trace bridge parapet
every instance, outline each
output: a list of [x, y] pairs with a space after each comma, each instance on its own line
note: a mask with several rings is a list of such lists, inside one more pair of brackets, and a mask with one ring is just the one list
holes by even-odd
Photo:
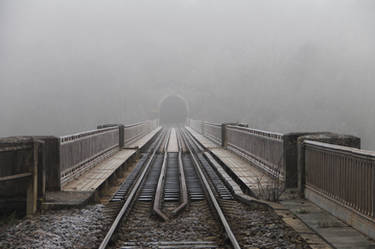
[[153, 130], [157, 128], [159, 124], [158, 120], [148, 120], [146, 121], [134, 124], [124, 126], [124, 146], [128, 146], [149, 133]]
[[26, 214], [34, 214], [37, 208], [37, 200], [39, 196], [43, 195], [44, 185], [40, 186], [38, 191], [38, 174], [40, 174], [42, 179], [44, 178], [44, 160], [40, 156], [44, 149], [42, 141], [29, 137], [12, 137], [8, 138], [0, 139], [0, 208], [1, 212], [16, 209], [21, 209], [25, 202], [26, 204]]
[[[375, 240], [375, 152], [360, 150], [360, 138], [354, 136], [338, 134], [327, 132], [299, 133], [293, 133], [283, 134], [241, 127], [238, 125], [222, 124], [221, 144], [249, 161], [254, 165], [273, 176], [279, 176], [284, 182], [286, 188], [294, 188], [298, 186], [301, 194], [316, 204]], [[189, 120], [188, 124], [191, 128], [214, 141], [218, 141], [217, 130], [217, 125], [212, 132], [212, 125], [200, 120]]]
[[187, 122], [188, 126], [192, 128], [194, 130], [201, 134], [203, 134], [203, 121], [199, 120], [188, 119]]
[[[126, 145], [130, 145], [157, 128], [159, 124], [158, 120], [149, 120], [134, 125], [110, 124], [98, 126], [98, 129], [60, 137], [46, 136], [15, 137], [0, 139], [0, 206], [2, 207], [2, 200], [9, 200], [3, 203], [6, 207], [13, 203], [17, 207], [24, 207], [26, 190], [30, 192], [30, 182], [32, 182], [32, 195], [27, 194], [26, 203], [34, 203], [31, 205], [27, 204], [27, 212], [31, 213], [35, 211], [37, 198], [43, 198], [46, 190], [51, 191], [58, 191], [71, 180], [83, 173], [115, 153]], [[32, 202], [27, 201], [33, 196]], [[14, 201], [10, 200], [13, 196]]]
[[202, 135], [203, 135], [209, 138], [213, 141], [218, 144], [221, 144], [222, 142], [222, 125], [223, 124], [204, 121], [202, 123]]
[[60, 137], [60, 145], [59, 149], [60, 161], [60, 188], [75, 177], [81, 174], [113, 154], [122, 148], [130, 145], [157, 128], [159, 124], [158, 120], [147, 120], [145, 121], [130, 125], [114, 124], [109, 124], [99, 125], [97, 130], [84, 132], [62, 137]]
[[258, 167], [275, 177], [280, 177], [283, 181], [285, 178], [285, 173], [283, 155], [284, 157], [284, 149], [283, 134], [279, 133], [265, 131], [230, 125], [225, 126], [227, 139], [227, 148], [235, 152], [248, 160]]
[[60, 177], [61, 185], [65, 184], [75, 176], [79, 175], [99, 162], [119, 150], [119, 128], [116, 126], [112, 127], [104, 128], [91, 131], [83, 132], [71, 135], [60, 137], [59, 156], [60, 154]]
[[350, 209], [352, 209], [369, 218], [375, 218], [375, 152], [371, 152], [344, 146], [342, 146], [308, 140], [304, 141], [305, 155], [306, 189], [314, 191], [325, 197], [340, 203]]
[[[191, 128], [220, 145], [230, 150], [244, 158], [268, 174], [281, 180], [288, 187], [297, 187], [297, 149], [296, 142], [291, 141], [292, 139], [296, 140], [297, 138], [292, 135], [254, 129], [248, 128], [246, 124], [230, 123], [226, 123], [220, 124], [198, 120], [189, 120], [188, 124]], [[292, 158], [290, 154], [296, 155]]]
[[[309, 136], [320, 136], [324, 135], [329, 138], [330, 142], [334, 144], [341, 144], [355, 146], [353, 143], [348, 143], [348, 136], [343, 139], [344, 136], [340, 136], [327, 132], [310, 132], [288, 133], [284, 134], [275, 132], [249, 128], [245, 124], [233, 123], [226, 123], [220, 124], [205, 121], [189, 119], [186, 123], [194, 130], [227, 149], [231, 150], [256, 166], [269, 175], [282, 181], [285, 188], [297, 188], [299, 178], [302, 174], [298, 165], [299, 152], [298, 154], [298, 144], [299, 138]], [[355, 140], [358, 147], [361, 139], [351, 136], [351, 142]]]

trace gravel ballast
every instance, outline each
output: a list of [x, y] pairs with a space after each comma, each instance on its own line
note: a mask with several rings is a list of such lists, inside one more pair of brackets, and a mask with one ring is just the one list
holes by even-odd
[[105, 220], [103, 212], [104, 205], [93, 205], [80, 209], [72, 209], [49, 211], [45, 214], [38, 215], [28, 218], [26, 217], [12, 224], [1, 228], [0, 241], [0, 248], [4, 249], [7, 248], [95, 248], [99, 245], [107, 226], [108, 221]]

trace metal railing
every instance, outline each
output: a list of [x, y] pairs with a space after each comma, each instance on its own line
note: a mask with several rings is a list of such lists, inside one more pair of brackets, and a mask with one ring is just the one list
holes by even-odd
[[158, 127], [158, 120], [148, 120], [146, 121], [134, 124], [124, 126], [124, 142], [125, 146], [128, 146], [146, 135]]
[[96, 164], [98, 160], [100, 160], [112, 154], [119, 149], [119, 129], [116, 125], [115, 127], [106, 128], [60, 137], [60, 160], [61, 182], [63, 184], [68, 181], [71, 177], [79, 174]]
[[202, 134], [215, 142], [219, 144], [223, 143], [222, 142], [222, 129], [221, 124], [209, 122], [202, 122]]
[[318, 193], [323, 195], [328, 198], [339, 203], [344, 206], [353, 210], [362, 215], [375, 218], [375, 153], [343, 146], [329, 144], [311, 141], [304, 141], [305, 153], [306, 188], [313, 190]]
[[194, 130], [201, 134], [203, 134], [202, 127], [202, 123], [204, 123], [200, 120], [196, 120], [190, 119], [189, 122], [189, 126]]
[[283, 134], [241, 127], [237, 126], [227, 125], [226, 130], [227, 148], [241, 155], [260, 168], [270, 174], [277, 177], [281, 176], [283, 178], [285, 174], [283, 157], [284, 151]]

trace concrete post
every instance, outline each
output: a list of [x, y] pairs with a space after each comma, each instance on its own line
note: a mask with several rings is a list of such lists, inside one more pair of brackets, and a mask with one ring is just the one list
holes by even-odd
[[97, 125], [97, 129], [109, 128], [110, 127], [115, 127], [117, 126], [119, 130], [119, 148], [121, 149], [125, 146], [124, 141], [124, 130], [125, 132], [124, 125], [122, 124], [105, 124], [101, 125]]
[[298, 158], [297, 140], [299, 136], [304, 135], [301, 133], [291, 133], [283, 135], [283, 164], [285, 175], [285, 187], [288, 188], [297, 188], [298, 186], [298, 163], [297, 156]]
[[227, 129], [226, 125], [227, 125], [226, 123], [222, 123], [221, 126], [221, 139], [222, 137], [221, 146], [224, 148], [228, 147], [227, 146]]
[[46, 149], [45, 142], [41, 140], [37, 141], [39, 142], [38, 169], [38, 198], [43, 199], [45, 198], [46, 188], [46, 158], [47, 154], [46, 153]]
[[134, 162], [137, 162], [140, 158], [140, 151], [139, 147], [136, 147], [136, 151], [134, 159]]
[[37, 210], [38, 189], [38, 163], [39, 145], [38, 143], [34, 141], [33, 144], [33, 152], [32, 150], [33, 156], [33, 161], [31, 165], [30, 171], [32, 174], [27, 190], [26, 211], [26, 215], [34, 215]]
[[119, 127], [119, 146], [121, 150], [125, 145], [124, 142], [124, 135], [125, 135], [124, 133], [125, 129], [124, 125], [121, 124], [117, 127]]
[[55, 137], [38, 137], [38, 139], [44, 141], [43, 147], [43, 151], [44, 157], [42, 162], [45, 173], [45, 185], [46, 191], [61, 191], [61, 185], [60, 178], [61, 180], [60, 157], [60, 145], [59, 138]]

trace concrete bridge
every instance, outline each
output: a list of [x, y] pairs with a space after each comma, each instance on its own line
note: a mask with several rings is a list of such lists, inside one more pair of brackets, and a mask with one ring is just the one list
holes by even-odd
[[[221, 163], [230, 179], [240, 186], [241, 191], [254, 197], [253, 201], [265, 204], [276, 209], [284, 210], [280, 203], [292, 210], [307, 224], [315, 220], [301, 211], [305, 204], [289, 200], [297, 198], [304, 198], [330, 213], [355, 229], [350, 235], [356, 237], [356, 230], [375, 240], [375, 152], [360, 150], [360, 138], [354, 136], [322, 132], [289, 133], [285, 134], [248, 128], [246, 124], [232, 123], [215, 123], [187, 118], [189, 114], [189, 104], [179, 95], [165, 97], [159, 104], [161, 119], [149, 120], [130, 125], [120, 124], [108, 124], [98, 125], [97, 129], [61, 137], [46, 136], [18, 137], [4, 138], [0, 140], [0, 202], [2, 210], [26, 206], [26, 213], [30, 215], [38, 210], [64, 206], [82, 205], [96, 199], [99, 194], [109, 186], [112, 181], [123, 174], [127, 164], [136, 158], [139, 153], [161, 129], [161, 125], [183, 125], [206, 149], [209, 157], [213, 157]], [[338, 238], [326, 235], [333, 241]], [[176, 108], [169, 108], [172, 104]]]

